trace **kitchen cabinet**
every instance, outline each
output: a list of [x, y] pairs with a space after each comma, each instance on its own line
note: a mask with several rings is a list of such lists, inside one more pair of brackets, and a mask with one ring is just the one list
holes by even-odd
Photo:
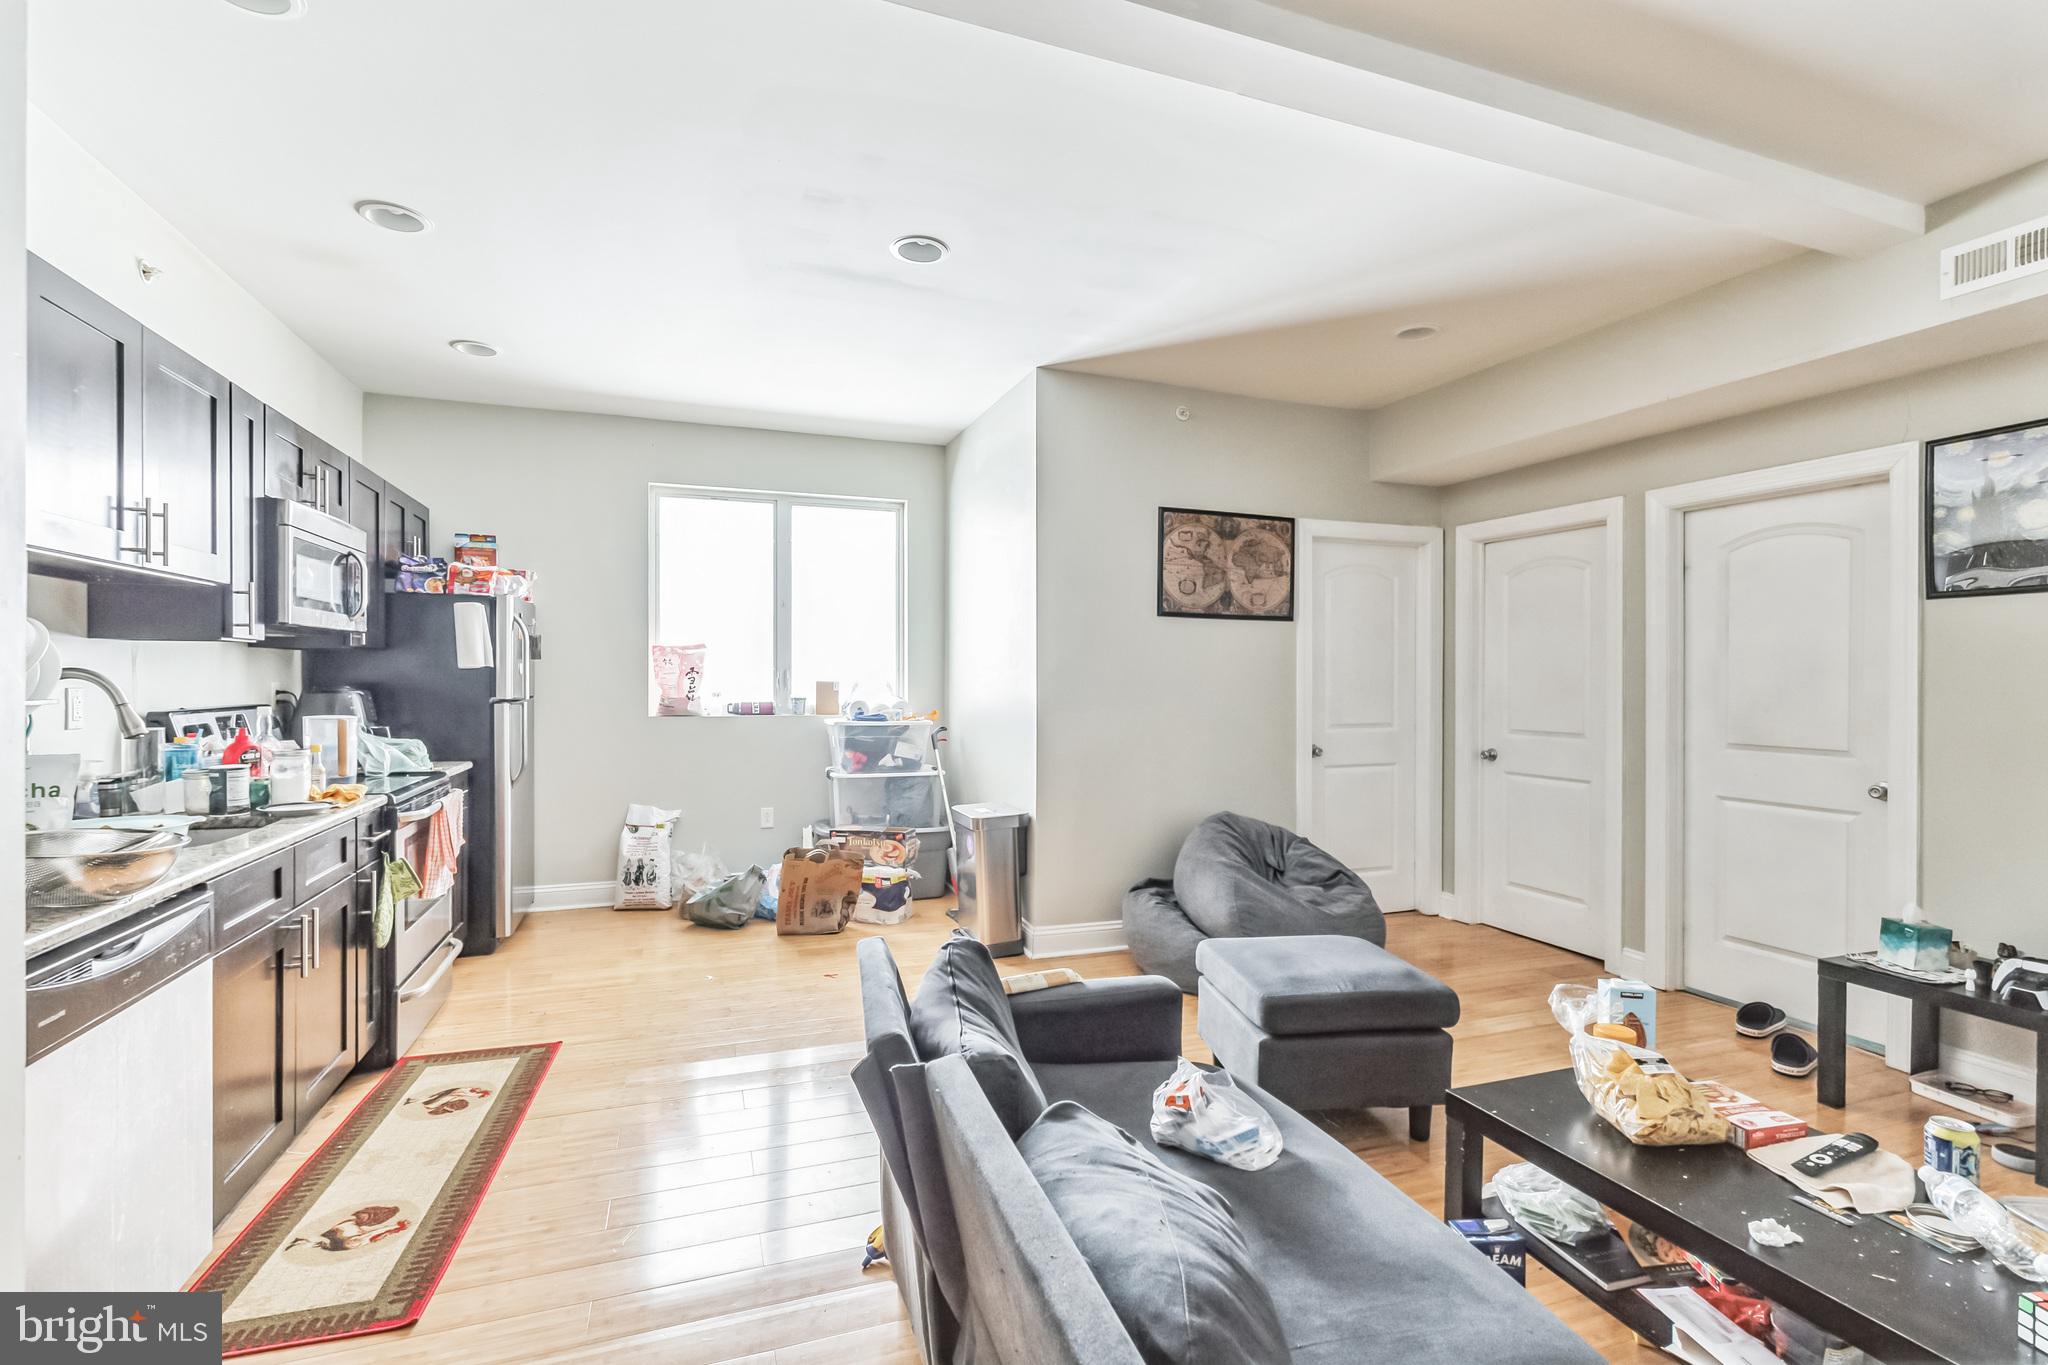
[[[145, 332], [143, 346], [142, 427], [139, 485], [144, 565], [223, 585], [228, 582], [230, 554], [231, 388], [226, 379], [154, 333]], [[123, 479], [129, 503], [133, 502], [134, 481]]]
[[337, 518], [348, 518], [348, 457], [274, 408], [265, 408], [265, 494], [300, 502]]
[[290, 982], [292, 1020], [291, 1043], [297, 1122], [302, 1128], [338, 1088], [356, 1063], [353, 1049], [355, 1005], [348, 969], [348, 926], [355, 907], [354, 867], [351, 863], [348, 875], [298, 909], [299, 941], [293, 948], [297, 977]]
[[347, 464], [347, 519], [365, 534], [369, 551], [368, 558], [375, 581], [370, 583], [364, 643], [370, 647], [383, 647], [385, 626], [384, 589], [396, 574], [396, 560], [387, 550], [397, 538], [396, 529], [387, 536], [387, 524], [395, 521], [387, 502], [387, 486], [385, 481], [360, 462], [349, 460]]
[[140, 461], [144, 332], [139, 323], [35, 256], [28, 257], [26, 503], [26, 541], [31, 548], [90, 563], [139, 563], [142, 549]]
[[358, 1063], [370, 1056], [381, 1034], [382, 1023], [378, 1009], [380, 955], [374, 952], [376, 891], [391, 834], [374, 817], [364, 816], [357, 821], [357, 871], [354, 880], [354, 909], [348, 932], [348, 957], [354, 1020], [352, 1051]]
[[[216, 953], [213, 966], [214, 1016], [213, 1041], [213, 1215], [217, 1224], [270, 1164], [285, 1151], [297, 1130], [296, 1057], [287, 1051], [294, 998], [291, 987], [299, 931], [297, 918], [289, 908], [245, 922], [245, 937]], [[216, 883], [217, 914], [221, 885]]]
[[388, 583], [395, 583], [397, 561], [401, 555], [423, 557], [432, 553], [428, 509], [423, 502], [386, 481], [386, 500], [389, 530], [383, 556], [392, 571]]
[[229, 474], [229, 560], [228, 591], [225, 603], [224, 638], [248, 642], [262, 641], [265, 634], [260, 615], [262, 563], [270, 548], [263, 544], [259, 502], [264, 490], [265, 407], [239, 386], [231, 388]]

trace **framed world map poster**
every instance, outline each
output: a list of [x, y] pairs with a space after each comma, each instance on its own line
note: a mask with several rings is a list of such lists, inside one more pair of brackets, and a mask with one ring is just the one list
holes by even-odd
[[1293, 589], [1295, 520], [1162, 506], [1159, 510], [1158, 616], [1292, 621], [1294, 617]]

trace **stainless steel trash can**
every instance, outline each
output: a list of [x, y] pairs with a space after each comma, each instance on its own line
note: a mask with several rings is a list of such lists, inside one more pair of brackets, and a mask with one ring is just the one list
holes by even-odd
[[1022, 952], [1022, 879], [1026, 871], [1026, 812], [1013, 807], [993, 804], [963, 804], [952, 806], [958, 906], [950, 915], [996, 956], [1015, 955]]

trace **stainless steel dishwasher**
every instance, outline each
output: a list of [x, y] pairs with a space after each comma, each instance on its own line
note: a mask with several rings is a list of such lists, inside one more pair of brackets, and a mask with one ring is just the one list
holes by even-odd
[[212, 1230], [212, 895], [203, 888], [174, 898], [139, 917], [43, 955], [28, 964], [24, 1227], [27, 1289], [77, 1292], [175, 1290], [197, 1269], [208, 1251]]

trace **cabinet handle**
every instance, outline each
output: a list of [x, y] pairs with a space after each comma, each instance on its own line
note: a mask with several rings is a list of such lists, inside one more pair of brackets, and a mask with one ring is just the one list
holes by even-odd
[[117, 534], [125, 534], [128, 528], [128, 515], [135, 514], [141, 518], [143, 544], [139, 546], [125, 544], [118, 547], [117, 553], [135, 553], [141, 555], [146, 563], [152, 554], [151, 526], [152, 500], [145, 498], [141, 504], [117, 503]]
[[300, 933], [300, 957], [299, 962], [300, 974], [302, 978], [310, 976], [312, 970], [317, 967], [317, 935], [310, 933], [313, 926], [313, 913], [309, 911], [301, 914], [299, 923]]
[[[161, 550], [156, 552], [166, 566], [170, 563], [171, 551], [171, 539], [169, 529], [170, 504], [166, 500], [154, 515], [161, 523], [164, 544]], [[153, 532], [146, 538], [153, 544]]]

